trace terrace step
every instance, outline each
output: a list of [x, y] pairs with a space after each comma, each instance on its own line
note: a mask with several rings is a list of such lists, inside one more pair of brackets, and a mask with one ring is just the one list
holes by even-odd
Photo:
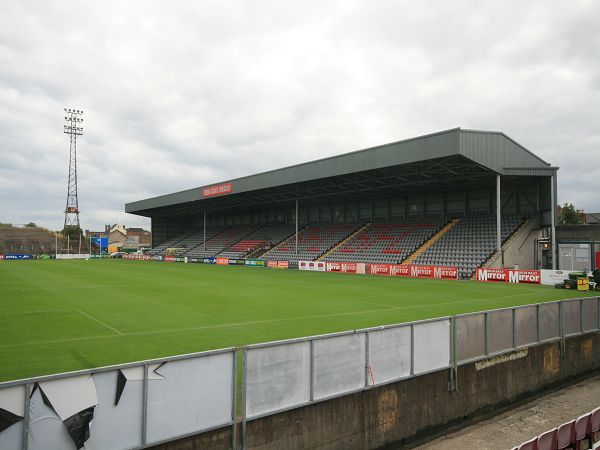
[[403, 261], [403, 264], [410, 264], [447, 233], [460, 221], [457, 217], [449, 222], [441, 229], [436, 233], [427, 241], [423, 245], [418, 248], [410, 255]]

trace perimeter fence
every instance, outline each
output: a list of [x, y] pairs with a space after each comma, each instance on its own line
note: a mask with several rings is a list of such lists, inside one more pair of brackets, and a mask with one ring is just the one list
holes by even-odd
[[[260, 417], [436, 371], [449, 370], [449, 390], [456, 389], [456, 370], [459, 365], [547, 342], [562, 341], [569, 336], [598, 331], [600, 327], [600, 297], [588, 297], [466, 314], [304, 338], [250, 345], [240, 349], [233, 348], [1, 383], [0, 391], [0, 448], [10, 450], [75, 449], [85, 445], [86, 449], [137, 449], [218, 428], [232, 426], [232, 448], [243, 448], [246, 422]], [[238, 400], [237, 363], [240, 352], [243, 358], [241, 383], [242, 395]], [[241, 442], [237, 442], [237, 420], [241, 420]], [[236, 411], [241, 411], [241, 419], [236, 418]]]

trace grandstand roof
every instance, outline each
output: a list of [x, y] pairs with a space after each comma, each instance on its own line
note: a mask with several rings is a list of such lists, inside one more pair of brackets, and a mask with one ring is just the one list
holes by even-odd
[[125, 212], [146, 216], [195, 213], [207, 210], [290, 201], [295, 199], [350, 195], [371, 190], [379, 193], [383, 190], [422, 191], [428, 188], [439, 190], [451, 186], [474, 187], [495, 178], [496, 174], [510, 177], [551, 176], [558, 168], [552, 166], [501, 132], [481, 131], [457, 128], [278, 169], [126, 204]]

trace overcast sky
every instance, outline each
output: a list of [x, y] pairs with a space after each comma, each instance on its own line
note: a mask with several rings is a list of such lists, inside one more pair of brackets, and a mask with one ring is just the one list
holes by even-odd
[[572, 202], [587, 210], [600, 211], [600, 2], [595, 0], [559, 2], [539, 1], [288, 1], [87, 1], [73, 2], [0, 0], [0, 222], [23, 223], [32, 221], [56, 230], [62, 227], [68, 163], [68, 139], [63, 133], [63, 107], [84, 109], [84, 133], [78, 145], [79, 196], [82, 228], [98, 228], [107, 222], [149, 227], [149, 220], [124, 213], [124, 203], [454, 127], [502, 131], [544, 159], [559, 167], [559, 203]]

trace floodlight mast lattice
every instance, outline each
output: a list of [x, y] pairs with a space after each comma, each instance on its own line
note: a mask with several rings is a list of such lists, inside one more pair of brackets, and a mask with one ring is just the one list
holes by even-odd
[[80, 231], [77, 182], [77, 151], [76, 147], [77, 141], [77, 136], [83, 135], [82, 118], [83, 110], [64, 108], [65, 116], [64, 133], [69, 135], [70, 139], [70, 149], [69, 166], [67, 190], [67, 199], [64, 214], [64, 226], [63, 230], [66, 231], [67, 227], [74, 228]]

